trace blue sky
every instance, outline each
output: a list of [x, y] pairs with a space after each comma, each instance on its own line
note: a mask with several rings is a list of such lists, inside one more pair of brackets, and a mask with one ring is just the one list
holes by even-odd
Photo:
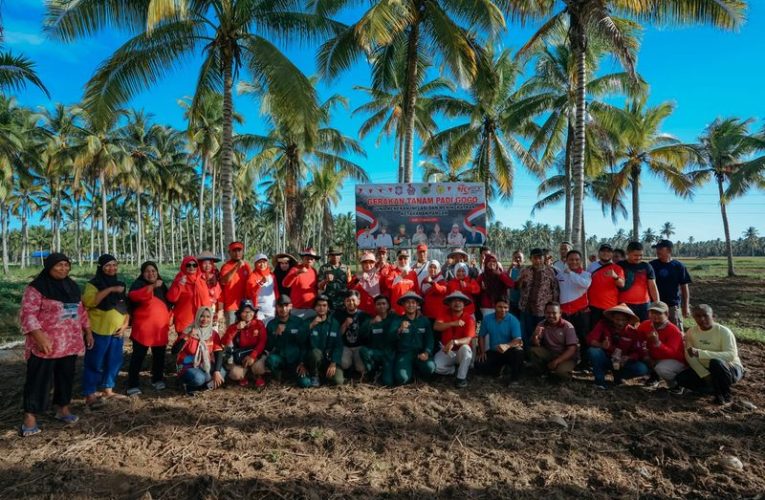
[[[757, 117], [756, 127], [763, 126], [765, 66], [759, 63], [765, 44], [765, 1], [751, 1], [747, 21], [740, 33], [723, 32], [704, 27], [661, 29], [651, 27], [645, 31], [637, 69], [651, 86], [650, 104], [673, 101], [677, 111], [664, 122], [664, 130], [684, 141], [694, 141], [705, 126], [719, 116]], [[47, 39], [41, 29], [44, 0], [4, 0], [2, 5], [6, 47], [31, 57], [37, 64], [39, 74], [52, 94], [50, 101], [37, 89], [29, 89], [17, 97], [24, 104], [49, 106], [54, 102], [75, 103], [81, 98], [83, 86], [99, 63], [111, 54], [128, 36], [118, 32], [105, 32], [96, 37], [65, 45]], [[657, 230], [667, 220], [677, 227], [676, 239], [686, 239], [691, 235], [698, 240], [722, 238], [723, 233], [715, 187], [711, 185], [699, 191], [692, 200], [680, 200], [666, 190], [658, 179], [646, 176], [641, 195], [642, 228], [651, 227]], [[158, 122], [184, 127], [182, 112], [176, 101], [193, 93], [198, 60], [191, 58], [159, 85], [137, 96], [131, 104], [154, 114]], [[497, 218], [513, 228], [529, 220], [554, 225], [562, 225], [563, 204], [548, 208], [530, 217], [531, 206], [537, 201], [536, 190], [538, 180], [519, 167], [516, 176], [515, 194], [511, 202], [493, 206]], [[736, 238], [752, 224], [765, 235], [765, 198], [760, 191], [733, 201], [729, 208], [732, 238]], [[392, 144], [384, 141], [377, 148], [374, 133], [363, 142], [369, 157], [357, 159], [366, 169], [373, 182], [396, 182], [396, 168]], [[340, 93], [349, 97], [351, 110], [364, 102], [364, 95], [352, 89], [353, 85], [367, 85], [369, 78], [368, 67], [363, 62], [333, 82], [321, 86], [322, 94]], [[599, 206], [588, 203], [585, 207], [587, 235], [610, 236], [619, 228], [630, 229], [632, 220], [620, 220], [615, 224], [601, 213]], [[235, 107], [247, 120], [239, 131], [262, 132], [257, 102], [247, 97], [235, 97]], [[289, 47], [287, 54], [309, 75], [315, 71], [314, 58], [315, 46]], [[524, 27], [510, 25], [502, 44], [511, 49], [522, 45], [536, 26], [532, 24]], [[336, 113], [333, 125], [354, 137], [364, 116], [350, 116], [350, 112]], [[343, 191], [343, 200], [336, 211], [353, 211], [353, 186], [348, 182]], [[340, 20], [348, 22], [354, 20], [354, 12], [346, 12]], [[415, 171], [415, 180], [422, 177]]]

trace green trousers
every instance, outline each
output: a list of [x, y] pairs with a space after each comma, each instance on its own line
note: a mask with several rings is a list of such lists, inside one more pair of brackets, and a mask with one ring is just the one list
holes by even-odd
[[298, 376], [296, 371], [298, 364], [290, 364], [281, 356], [277, 354], [270, 354], [266, 359], [265, 365], [275, 379], [282, 380], [285, 374], [291, 379], [295, 379], [298, 387], [307, 388], [311, 386], [310, 380], [308, 376]]
[[330, 378], [325, 377], [327, 369], [331, 363], [325, 359], [322, 351], [318, 349], [313, 349], [307, 354], [306, 363], [310, 377], [319, 377], [323, 382], [339, 386], [344, 384], [344, 376], [343, 371], [339, 364], [336, 364], [336, 370], [334, 376]]
[[365, 371], [370, 374], [376, 373], [379, 369], [380, 377], [380, 383], [388, 387], [393, 386], [393, 354], [383, 350], [366, 347], [360, 347], [359, 354], [365, 366]]
[[395, 385], [401, 385], [406, 384], [412, 381], [415, 369], [418, 375], [424, 378], [429, 378], [435, 371], [436, 367], [432, 357], [425, 361], [418, 359], [418, 352], [409, 352], [397, 353], [394, 358], [393, 375]]

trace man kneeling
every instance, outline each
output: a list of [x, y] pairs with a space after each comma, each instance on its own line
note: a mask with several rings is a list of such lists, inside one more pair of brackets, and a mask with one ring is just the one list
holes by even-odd
[[531, 338], [532, 346], [530, 352], [532, 365], [540, 372], [548, 372], [560, 378], [569, 379], [578, 359], [578, 338], [572, 324], [562, 318], [560, 304], [556, 302], [548, 302], [544, 308], [545, 320], [538, 324]]
[[479, 334], [479, 352], [476, 365], [476, 371], [494, 376], [499, 376], [503, 367], [507, 366], [509, 370], [508, 378], [511, 384], [517, 383], [523, 364], [523, 344], [520, 323], [509, 311], [509, 301], [505, 296], [496, 298], [494, 312], [485, 315], [481, 323]]
[[343, 371], [340, 366], [343, 350], [343, 344], [340, 332], [340, 326], [335, 318], [329, 315], [329, 297], [320, 294], [316, 299], [314, 308], [316, 315], [309, 325], [310, 337], [310, 350], [307, 357], [307, 365], [311, 380], [311, 387], [319, 387], [321, 378], [334, 385], [342, 385], [344, 381]]
[[461, 388], [467, 387], [467, 376], [473, 357], [471, 343], [476, 334], [476, 323], [472, 314], [467, 314], [464, 307], [472, 302], [468, 297], [459, 291], [456, 291], [445, 297], [444, 302], [449, 308], [449, 312], [435, 322], [434, 329], [441, 334], [441, 349], [435, 354], [434, 359], [436, 366], [436, 373], [443, 375], [450, 375], [454, 373], [457, 365], [456, 376], [456, 387]]
[[730, 329], [716, 322], [712, 308], [705, 304], [693, 308], [692, 314], [697, 326], [692, 327], [686, 334], [685, 343], [686, 349], [685, 356], [690, 367], [678, 374], [676, 380], [680, 386], [696, 391], [702, 391], [711, 387], [714, 394], [714, 402], [721, 405], [727, 405], [732, 401], [730, 386], [741, 380], [744, 374], [744, 369], [738, 355], [736, 340]]

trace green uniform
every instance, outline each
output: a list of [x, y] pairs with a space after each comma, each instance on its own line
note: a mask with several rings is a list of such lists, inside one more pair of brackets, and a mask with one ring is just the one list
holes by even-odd
[[[269, 354], [266, 359], [266, 366], [275, 378], [281, 378], [285, 370], [289, 375], [297, 377], [297, 382], [300, 387], [310, 387], [310, 381], [308, 376], [298, 377], [295, 370], [304, 360], [309, 347], [309, 339], [308, 324], [303, 320], [295, 316], [290, 316], [287, 321], [282, 321], [277, 317], [271, 320], [266, 327], [267, 333], [267, 343], [266, 350]], [[286, 325], [283, 334], [276, 335], [276, 328], [282, 324]]]
[[[419, 313], [413, 321], [403, 316], [391, 325], [397, 336], [396, 351], [394, 359], [394, 381], [396, 385], [406, 384], [413, 379], [413, 372], [415, 368], [422, 377], [430, 377], [435, 371], [435, 365], [432, 354], [434, 343], [433, 333], [429, 319]], [[418, 355], [428, 353], [428, 359], [424, 361], [418, 359]], [[409, 325], [399, 333], [398, 332], [404, 321], [408, 321]]]
[[306, 360], [309, 373], [312, 377], [322, 377], [330, 364], [335, 362], [336, 366], [335, 376], [328, 381], [336, 385], [342, 385], [344, 381], [343, 371], [340, 366], [342, 358], [343, 348], [343, 343], [339, 325], [336, 319], [330, 316], [326, 320], [317, 324], [311, 328], [309, 323], [310, 337], [310, 351], [307, 356]]
[[386, 386], [393, 386], [393, 363], [398, 337], [396, 331], [392, 328], [399, 318], [393, 313], [389, 313], [386, 318], [377, 323], [373, 323], [371, 318], [361, 326], [360, 332], [361, 342], [364, 346], [360, 350], [359, 354], [364, 364], [367, 373], [373, 373], [379, 366], [380, 372], [380, 382]]
[[328, 274], [332, 274], [335, 278], [331, 281], [326, 281], [324, 293], [329, 299], [330, 309], [334, 311], [342, 309], [344, 305], [345, 294], [347, 290], [348, 274], [348, 267], [343, 264], [336, 267], [328, 263], [321, 266], [318, 273], [319, 281], [325, 281]]

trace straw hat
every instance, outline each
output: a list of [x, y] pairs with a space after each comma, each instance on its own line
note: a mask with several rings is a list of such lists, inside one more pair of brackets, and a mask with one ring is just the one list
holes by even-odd
[[603, 314], [606, 318], [611, 319], [611, 315], [618, 313], [627, 315], [630, 319], [630, 323], [636, 323], [640, 321], [639, 317], [624, 303], [620, 304], [604, 311]]

